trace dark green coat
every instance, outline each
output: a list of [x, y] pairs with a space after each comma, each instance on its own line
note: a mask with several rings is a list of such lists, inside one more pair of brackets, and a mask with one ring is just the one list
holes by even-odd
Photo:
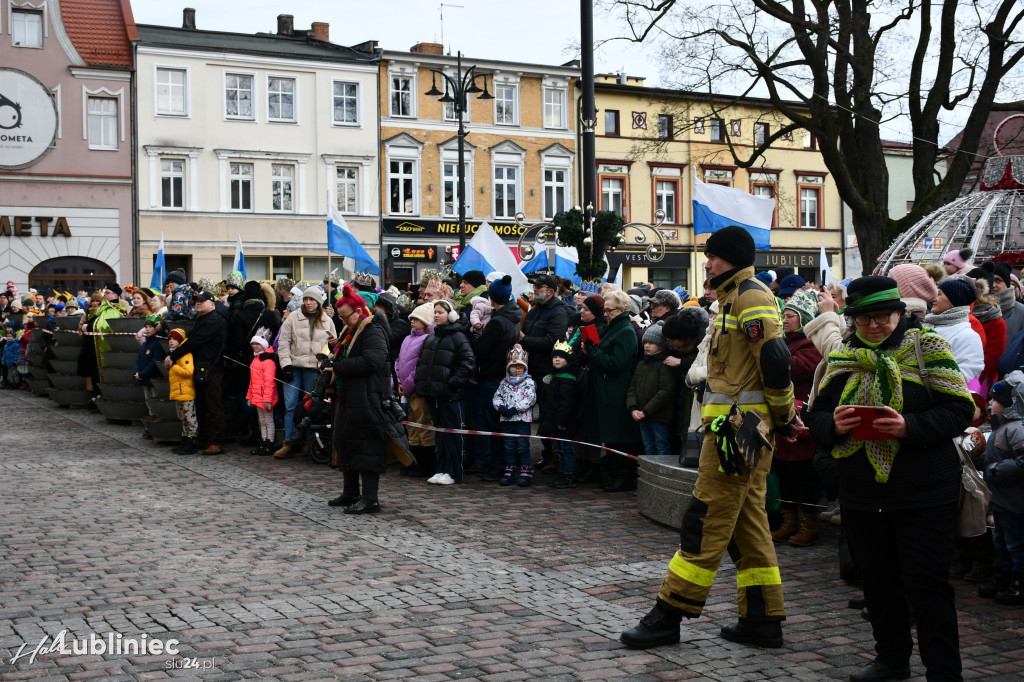
[[672, 422], [678, 397], [678, 369], [665, 365], [664, 361], [669, 355], [664, 349], [656, 353], [645, 357], [638, 363], [627, 394], [627, 405], [629, 410], [638, 409], [645, 412], [647, 420], [666, 424]]
[[616, 316], [609, 324], [599, 343], [592, 348], [587, 356], [587, 378], [579, 434], [582, 440], [599, 443], [639, 443], [639, 429], [627, 411], [627, 393], [632, 377], [632, 365], [637, 353], [636, 334], [627, 312]]

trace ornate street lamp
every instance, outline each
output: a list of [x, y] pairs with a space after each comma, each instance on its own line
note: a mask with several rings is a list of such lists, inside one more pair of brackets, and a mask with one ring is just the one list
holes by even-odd
[[[446, 104], [451, 102], [458, 124], [458, 147], [457, 192], [459, 231], [460, 255], [465, 249], [465, 206], [464, 147], [465, 132], [463, 116], [467, 105], [467, 95], [478, 94], [477, 99], [484, 100], [494, 99], [487, 89], [487, 73], [476, 73], [476, 66], [470, 66], [464, 73], [461, 61], [461, 52], [458, 51], [455, 77], [450, 76], [440, 69], [429, 68], [432, 74], [432, 87], [424, 95], [432, 97], [439, 97], [438, 101]], [[436, 86], [436, 76], [443, 78], [444, 88], [443, 94]], [[477, 79], [482, 79], [483, 84], [482, 90], [477, 84]]]

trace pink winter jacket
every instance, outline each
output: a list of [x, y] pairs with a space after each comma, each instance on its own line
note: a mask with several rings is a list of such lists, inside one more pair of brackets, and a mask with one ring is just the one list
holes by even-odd
[[421, 349], [427, 337], [435, 325], [431, 324], [426, 330], [413, 330], [402, 342], [399, 354], [395, 364], [396, 374], [405, 396], [410, 399], [415, 398], [415, 374]]
[[275, 379], [277, 367], [274, 353], [269, 351], [260, 354], [253, 359], [250, 368], [250, 381], [246, 398], [252, 406], [262, 410], [265, 403], [269, 403], [272, 410], [278, 401], [278, 393]]

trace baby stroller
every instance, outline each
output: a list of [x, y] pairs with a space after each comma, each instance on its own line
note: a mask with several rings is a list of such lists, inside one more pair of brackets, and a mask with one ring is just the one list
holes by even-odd
[[291, 452], [300, 452], [308, 443], [308, 453], [315, 462], [326, 463], [331, 460], [331, 425], [332, 420], [331, 397], [333, 393], [333, 373], [327, 370], [331, 367], [334, 358], [325, 345], [323, 352], [317, 354], [319, 373], [311, 392], [302, 396], [295, 409], [293, 416], [294, 430], [291, 439], [285, 443]]

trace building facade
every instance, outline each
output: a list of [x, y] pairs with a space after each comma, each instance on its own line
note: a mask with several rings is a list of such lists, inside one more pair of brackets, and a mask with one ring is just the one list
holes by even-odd
[[769, 252], [757, 252], [757, 271], [789, 266], [810, 281], [818, 281], [821, 248], [824, 243], [834, 277], [842, 277], [842, 204], [812, 135], [795, 133], [775, 141], [753, 168], [740, 168], [730, 150], [729, 142], [743, 160], [760, 142], [789, 123], [767, 100], [744, 98], [708, 102], [707, 95], [644, 87], [642, 78], [598, 74], [595, 81], [598, 114], [596, 149], [600, 210], [616, 211], [628, 222], [653, 223], [655, 210], [662, 209], [667, 215], [661, 229], [668, 250], [663, 260], [651, 262], [638, 248], [624, 247], [609, 256], [612, 274], [622, 264], [624, 285], [642, 281], [665, 287], [681, 285], [698, 294], [702, 291], [705, 235], [693, 235], [693, 175], [705, 182], [727, 185], [777, 200]]
[[137, 39], [129, 0], [7, 0], [0, 15], [0, 280], [14, 282], [22, 292], [29, 288], [68, 291], [101, 287], [106, 280], [133, 280], [135, 232], [133, 204], [132, 129], [133, 41]]
[[[466, 191], [466, 242], [484, 220], [513, 248], [523, 230], [515, 225], [515, 214], [523, 211], [526, 223], [536, 223], [574, 206], [576, 130], [573, 90], [580, 71], [576, 65], [550, 66], [463, 58], [463, 69], [473, 66], [486, 77], [476, 81], [494, 99], [482, 99], [470, 94], [465, 114], [464, 172]], [[382, 239], [386, 278], [400, 287], [419, 280], [421, 270], [454, 261], [458, 254], [459, 236], [457, 184], [458, 172], [458, 123], [453, 105], [424, 94], [433, 86], [445, 91], [445, 83], [431, 69], [455, 76], [457, 57], [443, 54], [441, 45], [421, 42], [409, 52], [384, 51], [380, 63], [381, 161]]]
[[354, 235], [373, 254], [379, 250], [377, 47], [373, 41], [347, 48], [329, 42], [329, 25], [316, 21], [309, 30], [295, 29], [291, 15], [279, 15], [276, 33], [248, 35], [196, 29], [195, 12], [186, 8], [182, 28], [139, 25], [137, 108], [139, 125], [137, 147], [142, 280], [148, 283], [159, 246], [163, 238], [167, 270], [182, 266], [193, 280], [204, 277], [220, 280], [230, 272], [238, 239], [242, 241], [248, 278], [262, 280], [284, 277], [318, 282], [327, 270], [327, 201], [334, 201]]

